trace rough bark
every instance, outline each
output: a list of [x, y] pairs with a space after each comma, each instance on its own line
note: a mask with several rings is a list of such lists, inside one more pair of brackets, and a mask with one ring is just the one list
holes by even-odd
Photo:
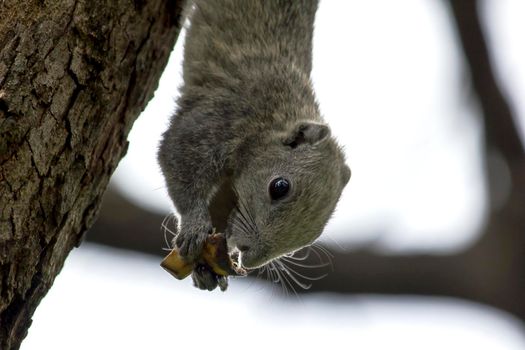
[[0, 4], [0, 350], [17, 349], [27, 332], [34, 311], [59, 272], [70, 250], [79, 244], [96, 217], [101, 199], [111, 174], [126, 150], [128, 133], [134, 120], [151, 97], [179, 32], [180, 1], [168, 0], [134, 1], [128, 0], [100, 1], [78, 0], [51, 1], [39, 0], [2, 0]]

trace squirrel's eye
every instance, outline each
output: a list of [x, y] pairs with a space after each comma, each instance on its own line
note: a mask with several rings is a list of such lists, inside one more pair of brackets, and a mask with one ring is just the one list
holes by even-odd
[[278, 200], [284, 198], [288, 193], [290, 188], [290, 184], [288, 180], [284, 178], [280, 177], [271, 181], [270, 185], [269, 186], [269, 192], [272, 199], [273, 200]]

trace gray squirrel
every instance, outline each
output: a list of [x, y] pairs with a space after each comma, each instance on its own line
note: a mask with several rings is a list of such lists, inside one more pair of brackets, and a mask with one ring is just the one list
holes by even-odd
[[[184, 47], [183, 83], [177, 109], [160, 143], [158, 158], [170, 196], [181, 218], [180, 229], [174, 240], [182, 256], [191, 261], [198, 256], [208, 235], [215, 230], [225, 234], [229, 248], [238, 250], [243, 268], [257, 268], [272, 260], [311, 244], [319, 236], [333, 212], [342, 191], [351, 176], [343, 153], [320, 114], [311, 83], [313, 26], [318, 0], [194, 0], [188, 7], [189, 26]], [[212, 290], [217, 286], [217, 278], [211, 270], [194, 269], [192, 277], [197, 288]]]

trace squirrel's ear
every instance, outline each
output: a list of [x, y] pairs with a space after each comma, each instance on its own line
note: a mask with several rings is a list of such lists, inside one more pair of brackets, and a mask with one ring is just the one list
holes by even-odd
[[351, 171], [347, 164], [343, 164], [341, 171], [342, 175], [343, 183], [343, 185], [346, 185], [350, 179], [351, 175]]
[[312, 122], [299, 122], [291, 131], [287, 138], [284, 140], [284, 144], [294, 148], [302, 144], [307, 143], [312, 145], [320, 142], [326, 139], [330, 136], [330, 130], [328, 126], [324, 124]]

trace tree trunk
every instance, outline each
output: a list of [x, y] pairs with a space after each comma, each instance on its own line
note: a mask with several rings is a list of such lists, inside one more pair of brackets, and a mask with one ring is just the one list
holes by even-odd
[[78, 0], [49, 1], [43, 0], [1, 0], [0, 5], [0, 350], [18, 349], [31, 323], [32, 314], [52, 284], [70, 250], [81, 242], [83, 235], [93, 222], [97, 214], [101, 198], [112, 172], [126, 151], [128, 134], [133, 122], [151, 97], [179, 32], [181, 1], [167, 0], [134, 1], [126, 0], [100, 1]]

